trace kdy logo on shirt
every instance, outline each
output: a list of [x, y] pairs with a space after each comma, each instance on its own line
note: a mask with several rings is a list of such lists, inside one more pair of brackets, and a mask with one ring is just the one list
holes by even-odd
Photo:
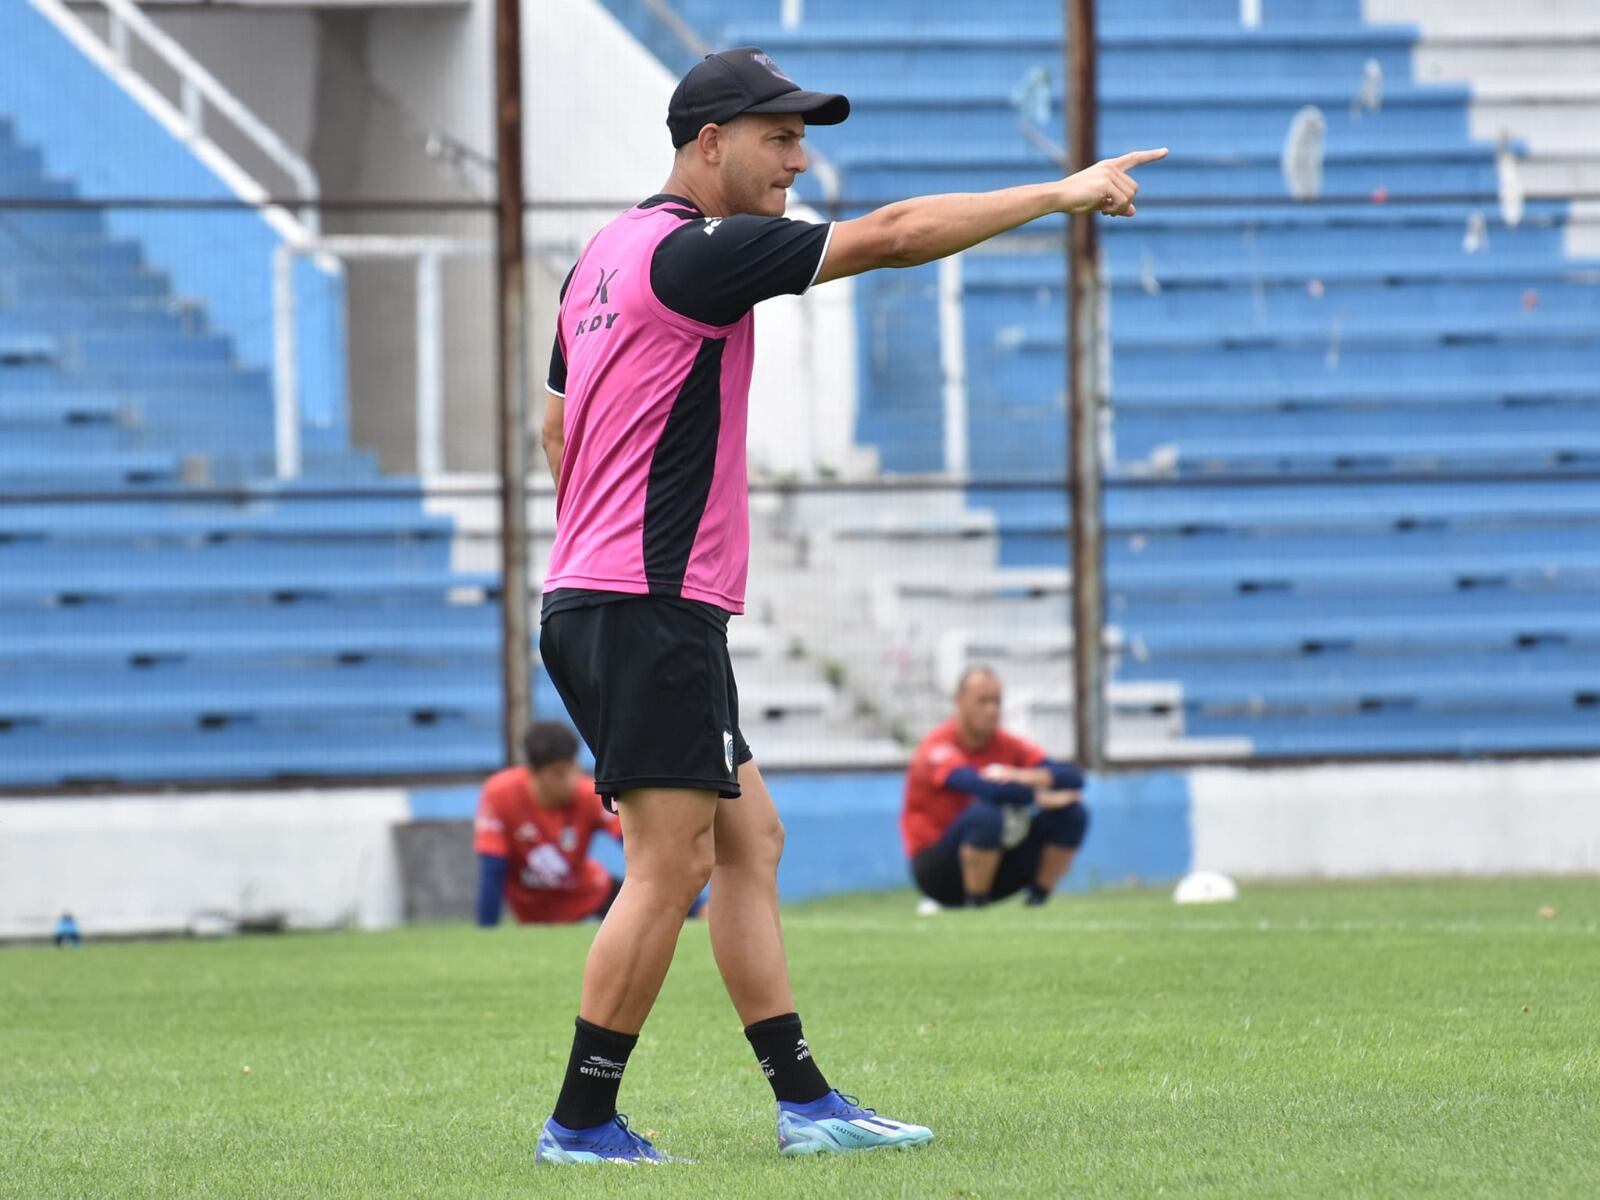
[[[614, 311], [587, 317], [580, 317], [572, 335], [576, 337], [604, 329], [609, 330], [621, 314]], [[617, 269], [608, 271], [603, 267], [597, 267], [598, 276], [594, 292], [589, 302], [589, 307], [609, 305], [609, 285], [618, 273]]]
[[603, 305], [610, 303], [608, 290], [611, 280], [615, 278], [617, 272], [616, 268], [608, 272], [603, 268], [598, 268], [599, 278], [593, 295], [590, 302], [591, 307], [597, 302]]

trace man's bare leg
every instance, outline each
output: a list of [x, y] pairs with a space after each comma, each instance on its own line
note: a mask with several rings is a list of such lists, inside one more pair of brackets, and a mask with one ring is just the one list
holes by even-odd
[[712, 873], [708, 920], [713, 951], [727, 989], [758, 1062], [780, 1104], [806, 1105], [823, 1101], [833, 1093], [813, 1057], [794, 1004], [781, 929], [776, 874], [784, 843], [784, 831], [770, 794], [754, 761], [739, 767], [740, 798], [720, 802], [715, 823], [716, 864]]
[[[619, 1155], [631, 1161], [649, 1149], [624, 1128], [611, 1129], [623, 1073], [670, 966], [687, 910], [710, 875], [713, 859], [713, 823], [718, 799], [713, 791], [638, 788], [619, 797], [628, 875], [590, 947], [584, 974], [581, 1004], [570, 1055], [551, 1123], [541, 1138], [537, 1155], [547, 1161], [586, 1161], [573, 1153]], [[593, 1131], [588, 1150], [560, 1140], [583, 1130]]]
[[1057, 884], [1068, 872], [1077, 854], [1076, 848], [1046, 844], [1041, 849], [1035, 877], [1035, 884], [1038, 889], [1047, 893], [1053, 891]]
[[714, 792], [672, 789], [643, 789], [622, 794], [618, 806], [623, 830], [626, 873], [622, 888], [592, 943], [584, 970], [580, 1016], [592, 1024], [624, 1034], [637, 1034], [651, 1010], [669, 968], [686, 913], [712, 873], [714, 855], [713, 826], [719, 800]]
[[969, 897], [977, 896], [981, 897], [988, 896], [993, 887], [1003, 854], [1001, 849], [983, 849], [962, 843], [958, 851], [964, 890]]
[[739, 766], [741, 798], [719, 802], [714, 825], [715, 858], [707, 918], [714, 956], [734, 1007], [745, 1026], [794, 1010], [779, 913], [776, 873], [784, 842], [784, 831], [771, 796], [753, 760]]

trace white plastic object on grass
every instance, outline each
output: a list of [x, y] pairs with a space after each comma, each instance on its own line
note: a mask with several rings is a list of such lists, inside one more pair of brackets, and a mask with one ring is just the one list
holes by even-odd
[[1232, 879], [1225, 875], [1211, 871], [1195, 871], [1181, 879], [1173, 893], [1174, 902], [1180, 904], [1201, 904], [1235, 901], [1238, 897], [1238, 888]]
[[916, 908], [917, 915], [925, 917], [940, 914], [943, 910], [943, 906], [930, 897], [923, 896], [920, 900]]

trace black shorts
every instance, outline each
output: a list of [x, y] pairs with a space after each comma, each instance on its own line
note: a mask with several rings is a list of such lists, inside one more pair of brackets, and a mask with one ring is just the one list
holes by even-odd
[[[1028, 832], [1020, 844], [1002, 853], [990, 894], [992, 900], [1004, 899], [1026, 888], [1035, 880], [1042, 851], [1046, 845], [1059, 845], [1075, 850], [1082, 845], [1089, 823], [1089, 810], [1081, 802], [1064, 809], [1033, 812]], [[948, 828], [940, 840], [917, 853], [910, 862], [912, 880], [923, 893], [943, 906], [954, 907], [963, 904], [965, 891], [960, 858], [960, 848], [967, 835], [967, 822], [979, 811], [973, 805]]]
[[728, 799], [740, 796], [737, 768], [753, 756], [739, 728], [737, 690], [727, 646], [726, 614], [691, 601], [642, 596], [583, 598], [555, 593], [547, 599], [539, 647], [546, 668], [577, 729], [595, 756], [595, 790], [608, 799], [631, 789], [654, 787], [711, 790]]
[[[966, 898], [958, 848], [941, 842], [922, 850], [912, 858], [910, 865], [913, 882], [923, 894], [945, 907], [960, 907]], [[1004, 853], [998, 866], [990, 894], [990, 900], [1002, 900], [1026, 888], [1037, 875], [1042, 840], [1031, 836], [1018, 846]]]

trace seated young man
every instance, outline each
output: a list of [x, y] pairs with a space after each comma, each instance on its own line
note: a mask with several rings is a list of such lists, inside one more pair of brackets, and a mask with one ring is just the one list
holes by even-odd
[[991, 670], [976, 666], [964, 674], [955, 693], [955, 716], [934, 729], [920, 744], [908, 770], [901, 827], [914, 881], [926, 896], [944, 907], [978, 907], [1027, 889], [1027, 905], [1042, 905], [1070, 867], [1087, 831], [1088, 812], [1081, 799], [1083, 776], [1074, 766], [1051, 761], [1040, 747], [1000, 729], [1001, 683]]
[[604, 917], [620, 889], [621, 881], [587, 857], [591, 841], [597, 831], [621, 840], [619, 817], [606, 811], [590, 780], [577, 770], [578, 739], [566, 726], [553, 722], [533, 722], [524, 739], [528, 767], [513, 767], [493, 775], [483, 787], [475, 824], [475, 848], [481, 868], [476, 923], [491, 927], [499, 922], [503, 898], [519, 923], [566, 923]]

